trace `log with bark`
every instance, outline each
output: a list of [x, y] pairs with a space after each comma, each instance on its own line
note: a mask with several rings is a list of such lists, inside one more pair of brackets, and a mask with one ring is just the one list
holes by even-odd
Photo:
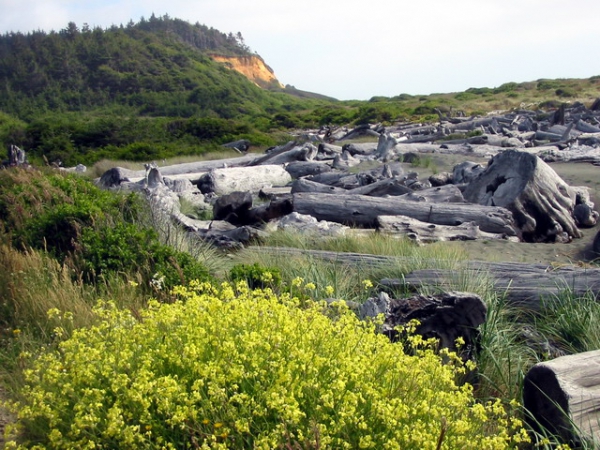
[[508, 150], [493, 157], [484, 171], [475, 179], [468, 184], [463, 193], [467, 201], [483, 205], [504, 207], [512, 212], [520, 235], [525, 242], [568, 242], [573, 238], [578, 238], [582, 236], [573, 217], [573, 212], [575, 205], [575, 195], [572, 189], [558, 176], [554, 170], [538, 157], [528, 153]]
[[381, 198], [356, 195], [323, 195], [307, 193], [293, 194], [293, 205], [294, 211], [312, 216], [320, 220], [326, 220], [351, 225], [366, 227], [375, 227], [377, 223], [377, 217], [383, 215], [405, 215], [423, 221], [443, 225], [456, 225], [466, 222], [476, 222], [483, 231], [494, 233], [503, 233], [509, 236], [516, 235], [511, 212], [504, 208], [471, 204], [447, 203], [441, 204], [403, 200], [396, 197]]

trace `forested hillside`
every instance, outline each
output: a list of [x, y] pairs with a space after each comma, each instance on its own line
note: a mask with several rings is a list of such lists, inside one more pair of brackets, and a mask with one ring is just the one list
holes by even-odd
[[309, 101], [281, 93], [273, 93], [261, 89], [236, 72], [212, 60], [207, 54], [236, 55], [250, 55], [241, 35], [226, 34], [199, 24], [191, 25], [183, 21], [167, 17], [153, 18], [105, 30], [72, 23], [58, 32], [11, 33], [0, 37], [0, 110], [5, 113], [0, 118], [0, 139], [25, 147], [34, 157], [44, 155], [50, 160], [61, 158], [66, 164], [89, 163], [106, 156], [134, 159], [145, 159], [197, 152], [200, 144], [250, 136], [258, 143], [271, 143], [271, 137], [260, 134], [273, 128], [272, 119], [277, 113], [305, 108]]
[[251, 52], [240, 33], [226, 34], [202, 24], [154, 15], [148, 19], [103, 29], [70, 23], [59, 31], [36, 31], [28, 33], [8, 33], [0, 37], [0, 161], [6, 158], [6, 146], [13, 143], [24, 149], [33, 162], [61, 160], [64, 165], [91, 164], [103, 158], [143, 161], [211, 152], [225, 142], [248, 138], [254, 146], [265, 148], [290, 139], [283, 131], [298, 128], [381, 122], [385, 124], [406, 120], [435, 121], [439, 115], [477, 115], [500, 109], [528, 108], [545, 112], [566, 103], [579, 101], [590, 104], [600, 95], [600, 76], [583, 80], [540, 80], [520, 83], [508, 82], [496, 88], [476, 87], [460, 93], [421, 95], [400, 94], [392, 97], [374, 97], [367, 101], [341, 101], [288, 86], [283, 90], [276, 82], [267, 89], [262, 89], [226, 64], [215, 62], [212, 58], [218, 55], [224, 60], [259, 56]]

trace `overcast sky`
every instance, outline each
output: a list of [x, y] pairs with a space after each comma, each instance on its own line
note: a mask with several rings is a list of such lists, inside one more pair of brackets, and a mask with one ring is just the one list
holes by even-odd
[[105, 28], [145, 17], [167, 15], [193, 23], [198, 22], [226, 33], [241, 32], [250, 48], [263, 57], [282, 83], [344, 100], [353, 99], [365, 100], [380, 95], [447, 93], [463, 91], [471, 87], [496, 87], [504, 83], [531, 81], [543, 78], [585, 78], [600, 74], [600, 0], [580, 0], [573, 2], [554, 0], [303, 0], [299, 1], [271, 0], [0, 0], [0, 32], [59, 31], [72, 21], [80, 27], [85, 23]]

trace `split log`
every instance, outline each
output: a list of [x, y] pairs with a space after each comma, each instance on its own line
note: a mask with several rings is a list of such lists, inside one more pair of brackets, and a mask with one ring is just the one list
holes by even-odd
[[454, 226], [438, 225], [420, 221], [406, 216], [395, 215], [393, 216], [378, 216], [377, 221], [377, 227], [379, 231], [390, 234], [397, 234], [404, 235], [419, 243], [428, 243], [446, 241], [462, 241], [482, 239], [506, 239], [506, 235], [494, 233], [487, 233], [480, 230], [476, 223], [467, 222]]
[[281, 166], [277, 165], [258, 165], [260, 166], [242, 167], [237, 167], [211, 170], [207, 174], [203, 176], [198, 186], [202, 193], [214, 192], [217, 195], [223, 195], [237, 191], [242, 191], [257, 192], [262, 188], [266, 186], [284, 186], [292, 181], [290, 174]]
[[600, 440], [600, 350], [596, 350], [577, 354], [564, 356], [545, 362], [537, 364], [531, 368], [524, 379], [523, 392], [524, 407], [534, 418], [528, 420], [533, 429], [539, 432], [548, 432], [561, 437], [562, 441], [578, 449], [584, 441], [595, 441], [591, 448], [596, 448]]
[[485, 171], [467, 185], [463, 193], [467, 201], [484, 205], [505, 207], [512, 212], [520, 235], [526, 242], [567, 242], [582, 235], [578, 229], [573, 216], [575, 197], [573, 190], [558, 176], [554, 170], [537, 156], [522, 152], [508, 150], [497, 155], [490, 161]]
[[476, 222], [483, 231], [494, 233], [504, 233], [510, 236], [516, 235], [511, 212], [504, 208], [469, 204], [451, 203], [437, 204], [404, 200], [395, 197], [381, 198], [356, 195], [323, 195], [304, 193], [293, 194], [294, 211], [304, 214], [311, 215], [319, 220], [327, 220], [352, 225], [375, 228], [377, 221], [377, 217], [383, 215], [404, 215], [428, 222], [443, 225], [456, 225], [466, 222]]

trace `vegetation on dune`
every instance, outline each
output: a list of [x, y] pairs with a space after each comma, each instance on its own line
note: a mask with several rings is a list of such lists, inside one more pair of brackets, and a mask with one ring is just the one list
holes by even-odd
[[[565, 295], [561, 302], [573, 317], [549, 302], [547, 312], [530, 318], [505, 305], [499, 295], [491, 290], [485, 274], [456, 288], [478, 293], [488, 303], [489, 317], [482, 329], [481, 348], [476, 357], [479, 379], [474, 385], [458, 383], [464, 367], [450, 355], [440, 355], [430, 347], [410, 348], [410, 342], [393, 344], [375, 332], [376, 323], [360, 322], [341, 300], [361, 302], [378, 291], [371, 281], [387, 276], [399, 277], [417, 267], [457, 267], [462, 255], [443, 245], [419, 248], [413, 243], [377, 235], [320, 242], [314, 238], [296, 239], [295, 247], [394, 255], [400, 263], [379, 268], [370, 264], [341, 265], [317, 259], [245, 252], [237, 258], [216, 253], [209, 255], [215, 271], [191, 253], [179, 254], [184, 245], [173, 231], [150, 234], [141, 200], [101, 191], [84, 179], [55, 172], [12, 170], [0, 171], [0, 213], [4, 226], [0, 238], [0, 295], [3, 299], [0, 354], [3, 382], [14, 389], [17, 428], [12, 429], [14, 444], [23, 448], [81, 448], [89, 444], [134, 448], [184, 447], [204, 444], [208, 448], [286, 448], [385, 448], [385, 444], [407, 448], [458, 448], [476, 441], [477, 448], [515, 448], [525, 437], [519, 423], [524, 415], [517, 406], [523, 377], [530, 365], [549, 356], [532, 351], [519, 330], [531, 323], [566, 350], [597, 348], [591, 328], [599, 308]], [[31, 222], [56, 223], [73, 232], [69, 245], [63, 245], [56, 227], [48, 226], [48, 239], [32, 232]], [[291, 237], [278, 236], [269, 245], [292, 245]], [[94, 276], [84, 277], [89, 265], [98, 269]], [[338, 300], [337, 306], [326, 306], [322, 299]], [[56, 208], [59, 199], [70, 208]], [[84, 222], [89, 234], [78, 231]], [[182, 359], [181, 352], [194, 352]]]

